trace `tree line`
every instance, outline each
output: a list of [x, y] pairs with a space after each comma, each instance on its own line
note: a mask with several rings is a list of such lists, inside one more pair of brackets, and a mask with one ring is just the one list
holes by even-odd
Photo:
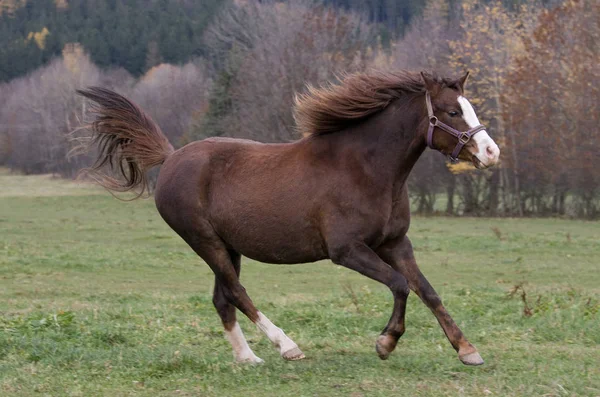
[[428, 69], [452, 76], [469, 69], [472, 75], [466, 93], [489, 132], [502, 148], [501, 166], [480, 172], [465, 164], [451, 164], [439, 153], [427, 151], [416, 167], [410, 179], [410, 195], [418, 212], [496, 216], [564, 216], [594, 219], [600, 217], [600, 145], [599, 114], [600, 4], [594, 0], [524, 1], [443, 0], [427, 2], [395, 36], [382, 35], [381, 21], [360, 9], [360, 2], [331, 0], [330, 5], [307, 0], [288, 2], [239, 0], [221, 5], [202, 29], [197, 50], [176, 61], [162, 55], [160, 42], [150, 63], [148, 47], [142, 57], [148, 68], [133, 69], [95, 60], [94, 52], [79, 40], [63, 45], [59, 55], [26, 75], [0, 84], [0, 164], [28, 173], [52, 172], [71, 177], [90, 160], [84, 155], [74, 157], [72, 137], [65, 135], [84, 120], [86, 104], [73, 94], [76, 88], [92, 85], [108, 86], [134, 99], [152, 115], [175, 146], [211, 136], [234, 136], [278, 143], [298, 139], [291, 110], [295, 93], [304, 91], [306, 82], [315, 85], [333, 81], [340, 72], [362, 72], [374, 69]]

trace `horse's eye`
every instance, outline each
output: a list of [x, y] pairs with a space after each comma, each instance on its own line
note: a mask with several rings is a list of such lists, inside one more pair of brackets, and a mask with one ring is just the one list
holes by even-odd
[[454, 117], [458, 115], [458, 112], [456, 111], [451, 111], [447, 113], [452, 117]]

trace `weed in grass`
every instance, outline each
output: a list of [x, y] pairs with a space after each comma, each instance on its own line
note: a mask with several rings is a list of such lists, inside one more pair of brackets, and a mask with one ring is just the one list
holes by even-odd
[[502, 241], [505, 240], [505, 239], [502, 232], [499, 228], [494, 226], [490, 228], [493, 232], [497, 239]]

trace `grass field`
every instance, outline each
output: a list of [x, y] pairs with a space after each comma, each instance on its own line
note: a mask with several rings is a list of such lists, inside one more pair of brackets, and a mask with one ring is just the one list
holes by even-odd
[[287, 363], [247, 319], [238, 317], [253, 349], [266, 363], [258, 366], [234, 365], [231, 352], [211, 302], [213, 274], [161, 220], [151, 199], [123, 204], [102, 190], [42, 176], [24, 177], [0, 173], [0, 395], [105, 396], [456, 396], [600, 396], [600, 223], [547, 219], [414, 218], [410, 233], [420, 266], [441, 295], [450, 313], [487, 362], [478, 368], [462, 366], [432, 315], [412, 293], [408, 303], [407, 332], [388, 361], [380, 361], [374, 350], [375, 339], [391, 315], [391, 294], [383, 287], [359, 275], [326, 262], [295, 266], [274, 266], [243, 260], [242, 280], [255, 304], [302, 347], [308, 359]]

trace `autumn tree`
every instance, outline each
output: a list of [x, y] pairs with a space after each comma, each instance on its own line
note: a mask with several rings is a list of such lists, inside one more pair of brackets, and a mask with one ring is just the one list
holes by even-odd
[[[449, 43], [452, 53], [450, 60], [453, 67], [457, 70], [469, 70], [473, 77], [467, 86], [469, 99], [477, 110], [482, 122], [501, 147], [506, 147], [508, 137], [515, 132], [508, 130], [501, 98], [506, 81], [514, 66], [513, 60], [525, 51], [523, 39], [529, 35], [534, 25], [536, 12], [532, 6], [523, 5], [512, 11], [505, 7], [502, 1], [483, 2], [476, 0], [465, 0], [462, 5], [462, 16], [460, 20], [461, 35]], [[485, 211], [493, 216], [501, 206], [504, 211], [510, 211], [513, 207], [508, 196], [509, 191], [508, 170], [503, 161], [498, 168], [484, 172], [468, 171], [462, 174], [463, 197], [471, 197], [475, 200], [464, 201], [468, 211], [475, 212]], [[485, 194], [468, 190], [481, 185], [480, 178], [485, 178], [487, 187]], [[517, 207], [521, 214], [519, 199], [517, 194]], [[518, 175], [515, 174], [515, 183], [518, 183]], [[508, 155], [504, 150], [503, 159]]]
[[568, 211], [567, 198], [572, 195], [573, 215], [584, 217], [596, 217], [600, 215], [599, 191], [600, 181], [600, 128], [600, 69], [597, 64], [600, 57], [600, 3], [593, 0], [567, 0], [560, 6], [543, 12], [533, 34], [525, 39], [524, 51], [518, 57], [506, 83], [504, 118], [509, 120], [511, 130], [518, 131], [512, 144], [518, 163], [513, 164], [522, 177], [525, 208], [527, 212], [564, 214]]
[[11, 83], [13, 89], [0, 112], [0, 119], [9, 138], [10, 150], [7, 161], [8, 165], [28, 173], [53, 172], [68, 174], [72, 169], [66, 156], [69, 147], [65, 133], [77, 127], [83, 104], [76, 97], [75, 89], [98, 81], [100, 73], [97, 67], [90, 62], [89, 58], [78, 45], [69, 45], [64, 48], [63, 56], [54, 60], [49, 65]]

